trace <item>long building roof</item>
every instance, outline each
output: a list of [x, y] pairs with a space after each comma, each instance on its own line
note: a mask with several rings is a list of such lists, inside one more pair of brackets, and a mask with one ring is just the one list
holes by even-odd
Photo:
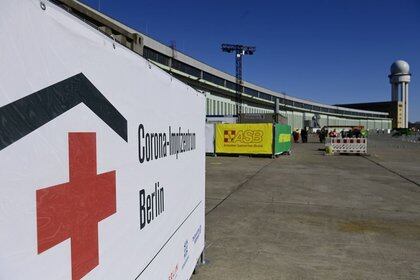
[[[166, 45], [82, 3], [75, 0], [50, 0], [64, 8], [69, 12], [72, 13], [91, 25], [97, 28], [123, 45], [129, 48], [155, 63], [166, 70], [173, 73], [203, 84], [217, 87], [224, 91], [234, 93], [236, 78], [233, 76], [187, 55]], [[388, 118], [388, 113], [355, 109], [319, 103], [317, 102], [290, 96], [283, 92], [278, 92], [244, 81], [244, 96], [254, 99], [258, 103], [274, 104], [274, 99], [279, 98], [280, 102], [285, 109], [306, 111], [341, 116], [356, 118]]]

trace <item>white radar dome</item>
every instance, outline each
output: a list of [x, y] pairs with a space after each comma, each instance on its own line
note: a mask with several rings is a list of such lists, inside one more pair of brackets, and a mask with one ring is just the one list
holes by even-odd
[[409, 74], [409, 65], [406, 61], [400, 60], [396, 60], [391, 66], [390, 70], [391, 74]]

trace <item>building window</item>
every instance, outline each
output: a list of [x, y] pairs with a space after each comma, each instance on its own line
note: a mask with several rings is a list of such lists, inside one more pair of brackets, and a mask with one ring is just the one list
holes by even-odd
[[272, 100], [272, 96], [268, 94], [260, 92], [259, 93], [259, 98], [260, 98], [271, 101]]
[[312, 105], [305, 103], [301, 103], [303, 104], [303, 108], [306, 109], [311, 110], [312, 109]]
[[212, 83], [222, 86], [224, 86], [224, 79], [221, 78], [206, 72], [203, 72], [203, 79]]
[[232, 90], [236, 90], [236, 83], [231, 82], [227, 80], [226, 81], [226, 87]]
[[294, 102], [294, 107], [303, 108], [303, 103], [299, 102]]
[[173, 68], [189, 75], [199, 78], [201, 77], [201, 71], [198, 69], [194, 67], [184, 63], [175, 59], [172, 59], [172, 68]]
[[258, 91], [255, 90], [247, 87], [244, 87], [244, 93], [245, 93], [252, 96], [257, 97], [258, 97]]
[[293, 101], [291, 100], [285, 99], [284, 102], [284, 104], [289, 106], [293, 106]]
[[143, 54], [144, 58], [149, 59], [156, 62], [164, 65], [169, 66], [169, 57], [158, 52], [147, 47], [144, 47]]

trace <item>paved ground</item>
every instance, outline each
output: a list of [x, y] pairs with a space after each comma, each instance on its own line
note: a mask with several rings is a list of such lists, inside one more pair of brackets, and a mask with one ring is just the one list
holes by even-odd
[[386, 137], [371, 137], [371, 156], [367, 158], [359, 156], [325, 156], [318, 150], [321, 146], [315, 143], [294, 145], [292, 156], [275, 159], [238, 157], [207, 157], [206, 224], [206, 254], [207, 264], [199, 269], [193, 280], [218, 279], [408, 279], [420, 279], [420, 144], [399, 142]]

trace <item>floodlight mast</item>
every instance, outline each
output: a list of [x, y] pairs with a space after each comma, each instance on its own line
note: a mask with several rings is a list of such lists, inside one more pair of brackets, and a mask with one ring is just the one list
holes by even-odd
[[236, 88], [235, 86], [236, 92], [236, 112], [238, 115], [242, 113], [242, 104], [243, 82], [242, 78], [243, 68], [243, 55], [253, 55], [256, 50], [256, 47], [233, 44], [222, 44], [222, 51], [230, 53], [235, 52], [236, 70]]

